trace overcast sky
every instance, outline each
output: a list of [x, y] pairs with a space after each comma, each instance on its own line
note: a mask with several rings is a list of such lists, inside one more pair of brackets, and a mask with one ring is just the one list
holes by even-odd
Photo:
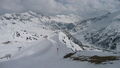
[[120, 2], [117, 0], [0, 0], [0, 12], [1, 14], [9, 12], [22, 12], [30, 10], [40, 13], [49, 14], [84, 14], [97, 12], [106, 11], [115, 11], [119, 10]]

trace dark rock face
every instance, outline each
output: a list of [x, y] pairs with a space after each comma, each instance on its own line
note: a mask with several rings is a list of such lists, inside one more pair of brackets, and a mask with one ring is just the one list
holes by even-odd
[[85, 61], [96, 64], [101, 64], [106, 63], [110, 61], [115, 61], [120, 59], [120, 57], [118, 56], [99, 56], [95, 55], [91, 56], [83, 56], [85, 55], [79, 56], [75, 56], [76, 53], [68, 53], [70, 54], [66, 54], [64, 57], [65, 59], [69, 58], [73, 60], [74, 61]]

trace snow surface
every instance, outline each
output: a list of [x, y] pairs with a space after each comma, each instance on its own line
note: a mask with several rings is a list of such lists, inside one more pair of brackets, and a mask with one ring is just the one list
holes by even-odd
[[[57, 37], [58, 37], [57, 35], [49, 39], [45, 39], [44, 39], [40, 41], [35, 45], [34, 44], [30, 47], [26, 49], [25, 49], [22, 51], [18, 52], [17, 56], [13, 56], [9, 61], [3, 62], [0, 63], [0, 67], [3, 68], [62, 68], [60, 67], [65, 68], [119, 68], [119, 62], [117, 61], [114, 62], [114, 64], [110, 64], [102, 65], [103, 64], [99, 65], [96, 65], [86, 62], [73, 61], [68, 59], [63, 59], [63, 54], [64, 56], [67, 52], [67, 51], [62, 49], [64, 49], [64, 46], [61, 44], [59, 44], [61, 43], [56, 41], [58, 41]], [[91, 54], [89, 55], [96, 53], [94, 52], [85, 52], [87, 54]], [[57, 43], [57, 45], [54, 43], [50, 40], [50, 39], [54, 40], [55, 38], [55, 41], [53, 41]], [[58, 53], [56, 47], [58, 46], [59, 48], [59, 50]], [[103, 55], [105, 54], [99, 53]], [[58, 45], [62, 45], [63, 46], [60, 46]], [[20, 57], [21, 55], [21, 59]]]
[[[88, 50], [82, 51], [78, 44], [74, 44], [76, 43], [70, 39], [69, 38], [66, 34], [61, 31], [63, 30], [56, 30], [55, 27], [53, 31], [51, 28], [52, 25], [47, 25], [52, 22], [51, 21], [51, 20], [54, 21], [54, 24], [61, 22], [64, 24], [69, 23], [79, 22], [80, 20], [80, 19], [78, 20], [79, 17], [72, 15], [68, 16], [62, 15], [52, 16], [47, 16], [37, 15], [36, 13], [32, 12], [25, 12], [27, 13], [15, 14], [6, 14], [0, 17], [0, 68], [119, 68], [120, 61], [114, 61], [114, 63], [112, 64], [108, 64], [104, 65], [102, 64], [98, 65], [92, 64], [88, 62], [74, 61], [70, 59], [64, 59], [63, 56], [69, 53], [77, 50], [77, 51], [81, 50], [81, 54], [86, 55], [111, 55], [111, 53], [107, 52], [108, 53], [104, 52], [95, 50], [91, 51]], [[9, 53], [10, 57], [6, 57]], [[67, 43], [64, 43], [65, 41]], [[113, 53], [112, 55], [114, 55]], [[118, 53], [117, 55], [119, 55]], [[67, 19], [64, 19], [65, 18]], [[64, 42], [63, 41], [64, 39]], [[82, 41], [83, 43], [83, 40]]]

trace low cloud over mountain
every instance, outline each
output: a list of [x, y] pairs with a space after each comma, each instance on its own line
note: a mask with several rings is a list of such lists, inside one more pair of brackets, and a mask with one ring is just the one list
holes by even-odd
[[120, 6], [120, 2], [117, 0], [91, 0], [93, 1], [89, 0], [0, 0], [0, 13], [3, 14], [1, 13], [12, 12], [22, 12], [30, 10], [34, 11], [38, 13], [49, 14], [69, 14], [73, 13], [71, 14], [75, 13], [73, 14], [85, 15], [92, 14], [96, 12], [96, 14], [100, 12], [107, 12], [105, 11], [113, 12], [119, 10], [118, 7]]

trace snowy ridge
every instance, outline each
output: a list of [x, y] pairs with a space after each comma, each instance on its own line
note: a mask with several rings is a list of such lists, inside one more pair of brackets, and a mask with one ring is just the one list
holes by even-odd
[[[66, 34], [62, 32], [60, 32], [59, 35], [59, 40], [66, 45], [68, 45], [66, 46], [74, 51], [74, 52], [77, 51], [83, 50], [82, 46], [81, 48], [82, 44], [80, 41], [80, 46], [77, 41], [77, 44], [75, 43], [73, 38], [70, 36], [69, 36]], [[73, 40], [72, 41], [72, 39], [73, 39]]]
[[80, 17], [76, 15], [71, 14], [69, 15], [62, 15], [50, 16], [44, 16], [42, 17], [41, 15], [41, 21], [44, 22], [51, 22], [55, 21], [55, 22], [68, 23], [74, 23], [80, 21], [81, 18]]

